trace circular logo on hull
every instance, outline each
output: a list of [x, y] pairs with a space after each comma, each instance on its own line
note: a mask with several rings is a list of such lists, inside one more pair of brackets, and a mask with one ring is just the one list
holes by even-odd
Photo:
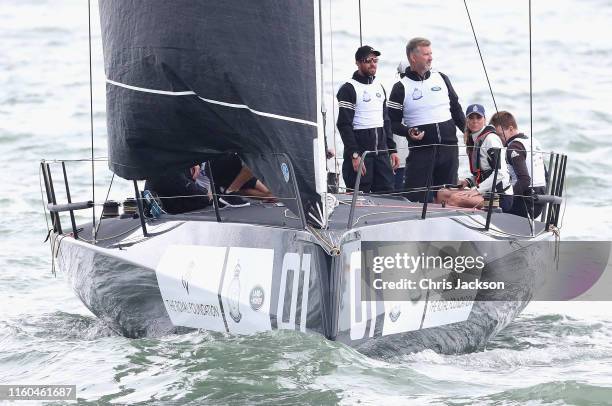
[[262, 306], [265, 300], [265, 294], [264, 290], [261, 286], [257, 285], [251, 289], [249, 297], [250, 306], [254, 311], [258, 311]]

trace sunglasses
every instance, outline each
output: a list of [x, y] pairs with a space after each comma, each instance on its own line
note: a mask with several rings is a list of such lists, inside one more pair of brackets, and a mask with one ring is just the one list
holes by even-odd
[[370, 57], [371, 58], [366, 58], [362, 59], [362, 63], [378, 63], [379, 59], [378, 58]]

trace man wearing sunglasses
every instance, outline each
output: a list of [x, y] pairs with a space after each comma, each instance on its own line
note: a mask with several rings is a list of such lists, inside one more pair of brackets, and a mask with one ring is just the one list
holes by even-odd
[[466, 121], [458, 97], [447, 76], [440, 72], [431, 70], [432, 57], [431, 42], [424, 38], [417, 37], [410, 40], [405, 48], [409, 64], [400, 80], [393, 86], [388, 105], [393, 133], [407, 138], [410, 149], [405, 168], [405, 183], [406, 197], [413, 201], [425, 201], [424, 189], [431, 172], [432, 179], [431, 186], [438, 186], [457, 183], [458, 155], [456, 128], [464, 132]]
[[362, 192], [382, 193], [393, 191], [393, 169], [399, 168], [399, 158], [395, 150], [396, 146], [392, 137], [391, 126], [387, 111], [385, 90], [381, 84], [375, 81], [378, 59], [381, 53], [368, 45], [358, 48], [355, 57], [357, 68], [351, 79], [340, 88], [337, 95], [339, 110], [337, 124], [344, 146], [342, 173], [347, 188], [354, 189], [360, 162], [365, 151], [373, 151], [366, 154], [359, 187]]

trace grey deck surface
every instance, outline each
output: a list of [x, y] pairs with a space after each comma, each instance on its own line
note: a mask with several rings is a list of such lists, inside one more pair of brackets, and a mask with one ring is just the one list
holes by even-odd
[[[421, 220], [423, 205], [419, 203], [412, 203], [402, 198], [364, 196], [358, 199], [355, 210], [352, 228], [411, 220]], [[252, 201], [250, 206], [235, 208], [224, 208], [219, 211], [222, 222], [241, 223], [297, 229], [301, 229], [301, 223], [297, 216], [285, 207], [277, 204]], [[97, 246], [108, 247], [120, 241], [124, 235], [140, 228], [140, 220], [136, 218], [114, 218], [102, 220], [97, 237]], [[348, 220], [352, 195], [336, 195], [339, 203], [330, 218], [329, 228], [320, 235], [332, 234], [337, 237], [348, 229]], [[493, 213], [491, 224], [510, 235], [530, 235], [530, 227], [527, 219], [501, 213]], [[486, 211], [445, 207], [429, 203], [426, 218], [453, 217], [459, 221], [467, 216], [475, 215], [480, 217], [479, 223], [484, 224], [486, 220]], [[166, 214], [154, 221], [157, 223], [168, 221], [217, 221], [214, 209], [210, 207], [203, 210], [177, 215]], [[80, 226], [83, 230], [78, 232], [88, 240], [91, 235], [91, 223]], [[536, 222], [535, 227], [537, 233], [543, 230], [545, 224]], [[466, 226], [475, 229], [483, 229], [473, 221]], [[69, 232], [69, 222], [64, 222], [65, 232]]]

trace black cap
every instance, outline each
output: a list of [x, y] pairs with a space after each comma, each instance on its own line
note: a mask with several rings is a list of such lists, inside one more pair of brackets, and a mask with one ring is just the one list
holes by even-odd
[[367, 45], [365, 45], [358, 48], [355, 54], [355, 59], [356, 61], [360, 61], [367, 58], [370, 54], [373, 54], [380, 57], [381, 53], [377, 51], [372, 47]]

